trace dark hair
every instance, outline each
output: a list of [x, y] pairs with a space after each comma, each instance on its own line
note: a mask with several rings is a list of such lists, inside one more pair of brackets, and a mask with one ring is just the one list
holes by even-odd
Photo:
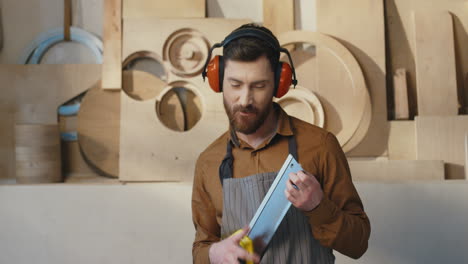
[[[272, 48], [270, 44], [263, 40], [255, 37], [246, 36], [233, 40], [224, 46], [223, 53], [224, 61], [230, 60], [241, 61], [254, 61], [265, 54], [270, 63], [271, 68], [273, 72], [276, 72], [276, 68], [279, 62], [280, 52]], [[276, 39], [276, 38], [270, 30], [265, 27], [258, 25], [254, 23], [249, 23], [241, 26], [235, 30], [253, 28], [261, 30], [269, 34]]]

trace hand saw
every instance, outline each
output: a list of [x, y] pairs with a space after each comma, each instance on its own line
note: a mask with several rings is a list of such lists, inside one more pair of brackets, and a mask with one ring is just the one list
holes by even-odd
[[281, 222], [291, 206], [291, 202], [285, 196], [284, 192], [286, 188], [286, 183], [289, 179], [289, 173], [296, 173], [303, 169], [290, 153], [277, 175], [275, 179], [256, 212], [249, 225], [250, 230], [246, 236], [253, 242], [253, 249], [259, 256], [263, 256], [272, 238]]

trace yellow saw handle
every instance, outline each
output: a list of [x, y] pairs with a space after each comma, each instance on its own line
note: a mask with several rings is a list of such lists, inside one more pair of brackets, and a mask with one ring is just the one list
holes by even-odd
[[[254, 252], [253, 242], [248, 236], [244, 236], [239, 243], [239, 245], [243, 248], [248, 252], [251, 254], [255, 253]], [[237, 234], [243, 231], [242, 229], [238, 229], [233, 235]], [[246, 261], [246, 264], [255, 264], [251, 261]]]

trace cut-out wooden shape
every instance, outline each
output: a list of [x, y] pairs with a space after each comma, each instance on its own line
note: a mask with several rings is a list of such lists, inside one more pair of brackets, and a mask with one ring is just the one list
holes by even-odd
[[453, 25], [452, 17], [449, 12], [425, 12], [414, 12], [415, 48], [416, 76], [417, 83], [418, 113], [419, 116], [449, 115], [458, 115], [457, 83], [456, 78]]
[[103, 54], [102, 77], [102, 89], [121, 89], [122, 83], [122, 9], [122, 0], [104, 0], [104, 10], [103, 47], [104, 49]]
[[345, 152], [349, 151], [359, 144], [365, 135], [369, 126], [371, 111], [370, 97], [366, 87], [363, 74], [359, 65], [349, 50], [336, 40], [326, 35], [314, 32], [298, 31], [292, 31], [279, 35], [279, 40], [282, 46], [293, 44], [304, 43], [316, 45], [316, 58], [303, 50], [293, 51], [291, 55], [296, 63], [296, 73], [300, 85], [314, 92], [320, 100], [324, 108], [326, 119], [326, 124], [325, 128], [335, 134]]

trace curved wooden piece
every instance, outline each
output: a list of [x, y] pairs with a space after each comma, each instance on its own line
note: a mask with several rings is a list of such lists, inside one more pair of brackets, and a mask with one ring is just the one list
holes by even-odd
[[[327, 118], [327, 125], [324, 127], [336, 135], [345, 152], [349, 151], [359, 144], [364, 137], [369, 127], [371, 114], [372, 116], [370, 97], [367, 89], [362, 71], [358, 63], [349, 50], [336, 40], [324, 34], [316, 32], [300, 31], [291, 31], [281, 34], [278, 38], [282, 46], [301, 43], [308, 43], [316, 46], [317, 56], [308, 56], [311, 58], [303, 60], [304, 54], [299, 53], [296, 57], [298, 57], [296, 71], [298, 75], [299, 84], [317, 94], [324, 107]], [[315, 78], [313, 73], [316, 73]], [[294, 58], [294, 51], [292, 55]]]
[[324, 111], [322, 105], [320, 101], [313, 92], [307, 89], [300, 86], [298, 86], [294, 89], [289, 90], [287, 94], [280, 99], [277, 99], [276, 102], [281, 105], [284, 110], [290, 115], [320, 127], [324, 127], [325, 123], [325, 116]]

